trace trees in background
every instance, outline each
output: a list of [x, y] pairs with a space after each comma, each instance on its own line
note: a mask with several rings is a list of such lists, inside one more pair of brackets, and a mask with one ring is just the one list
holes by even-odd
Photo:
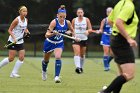
[[[19, 6], [23, 5], [27, 6], [29, 11], [28, 18], [30, 23], [33, 24], [46, 24], [50, 23], [51, 20], [56, 17], [57, 10], [60, 5], [62, 4], [66, 5], [67, 13], [67, 19], [72, 20], [72, 18], [76, 16], [76, 14], [75, 12], [77, 8], [82, 7], [85, 11], [85, 16], [89, 17], [93, 25], [101, 24], [100, 23], [101, 19], [106, 16], [105, 11], [108, 6], [114, 7], [113, 6], [119, 1], [117, 0], [0, 0], [0, 13], [1, 11], [0, 18], [0, 24], [4, 23], [5, 24], [9, 24], [18, 14], [18, 10]], [[140, 5], [139, 7], [140, 0], [135, 0], [136, 8], [137, 11], [139, 16], [140, 16]]]

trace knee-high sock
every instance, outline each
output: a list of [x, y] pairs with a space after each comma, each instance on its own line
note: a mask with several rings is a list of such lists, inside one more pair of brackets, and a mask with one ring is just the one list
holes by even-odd
[[104, 68], [108, 68], [109, 67], [108, 60], [108, 56], [104, 56], [103, 59], [104, 64]]
[[[125, 82], [126, 84], [126, 80], [127, 81], [123, 75], [119, 75], [121, 76], [116, 77], [112, 82], [107, 88], [107, 89], [103, 91], [109, 93], [111, 92], [117, 88], [119, 85], [121, 87]], [[120, 89], [121, 89], [121, 88], [120, 87]]]
[[13, 69], [12, 72], [13, 73], [17, 74], [19, 70], [19, 69], [23, 63], [23, 61], [17, 60]]
[[80, 56], [74, 56], [74, 60], [75, 64], [76, 67], [80, 68]]
[[61, 69], [61, 60], [56, 60], [55, 63], [55, 76], [59, 76]]
[[8, 64], [9, 63], [9, 59], [8, 58], [4, 58], [0, 63], [0, 68]]
[[112, 56], [108, 56], [108, 63], [110, 63], [113, 58]]
[[46, 72], [49, 61], [46, 61], [42, 60], [42, 71]]
[[83, 59], [81, 56], [80, 61], [80, 68], [84, 68], [83, 67], [85, 60], [85, 56], [83, 56]]
[[117, 86], [113, 91], [113, 93], [120, 93], [120, 91], [123, 85], [119, 85], [121, 86]]

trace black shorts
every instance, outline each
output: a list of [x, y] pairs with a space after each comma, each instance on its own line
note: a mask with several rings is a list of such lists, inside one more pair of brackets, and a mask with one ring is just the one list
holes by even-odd
[[[23, 43], [21, 44], [13, 44], [13, 45], [8, 47], [7, 49], [12, 50], [18, 50], [16, 51], [24, 50], [24, 44]], [[12, 42], [8, 41], [8, 45], [9, 44]]]
[[133, 49], [132, 48], [127, 41], [122, 35], [118, 34], [117, 36], [111, 36], [111, 48], [114, 54], [114, 58], [116, 63], [119, 64], [131, 63], [135, 63], [135, 59]]
[[79, 42], [77, 42], [73, 40], [72, 43], [72, 44], [76, 44], [82, 46], [82, 47], [86, 47], [87, 45], [87, 40], [82, 40]]

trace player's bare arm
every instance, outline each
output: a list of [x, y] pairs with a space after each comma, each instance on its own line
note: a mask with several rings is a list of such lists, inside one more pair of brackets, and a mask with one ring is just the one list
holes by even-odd
[[8, 30], [8, 32], [14, 40], [15, 43], [16, 41], [16, 39], [13, 33], [12, 34], [12, 30], [16, 27], [18, 23], [18, 19], [16, 17], [13, 22], [11, 24]]
[[87, 31], [84, 33], [87, 35], [89, 35], [90, 32], [92, 32], [92, 26], [90, 21], [89, 18], [86, 18], [87, 24]]
[[137, 46], [137, 42], [133, 39], [131, 38], [127, 32], [124, 27], [124, 21], [123, 20], [118, 18], [116, 22], [116, 26], [117, 26], [121, 34], [125, 39], [126, 37], [126, 39], [130, 45], [131, 46], [137, 47], [135, 46]]
[[75, 33], [72, 25], [70, 21], [68, 19], [67, 21], [69, 30], [71, 31], [72, 36], [75, 36]]
[[99, 33], [103, 33], [103, 28], [105, 23], [105, 19], [104, 18], [101, 22], [100, 26]]
[[56, 34], [52, 32], [54, 28], [56, 25], [55, 19], [54, 21], [53, 19], [49, 26], [45, 35], [46, 39], [47, 38], [51, 37], [55, 35]]

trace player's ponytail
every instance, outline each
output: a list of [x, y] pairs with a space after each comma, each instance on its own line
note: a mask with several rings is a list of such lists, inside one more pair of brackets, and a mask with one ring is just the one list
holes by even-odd
[[65, 9], [65, 5], [61, 5], [59, 9], [63, 9], [64, 10]]
[[59, 9], [58, 8], [58, 13], [66, 13], [65, 5], [61, 5]]

